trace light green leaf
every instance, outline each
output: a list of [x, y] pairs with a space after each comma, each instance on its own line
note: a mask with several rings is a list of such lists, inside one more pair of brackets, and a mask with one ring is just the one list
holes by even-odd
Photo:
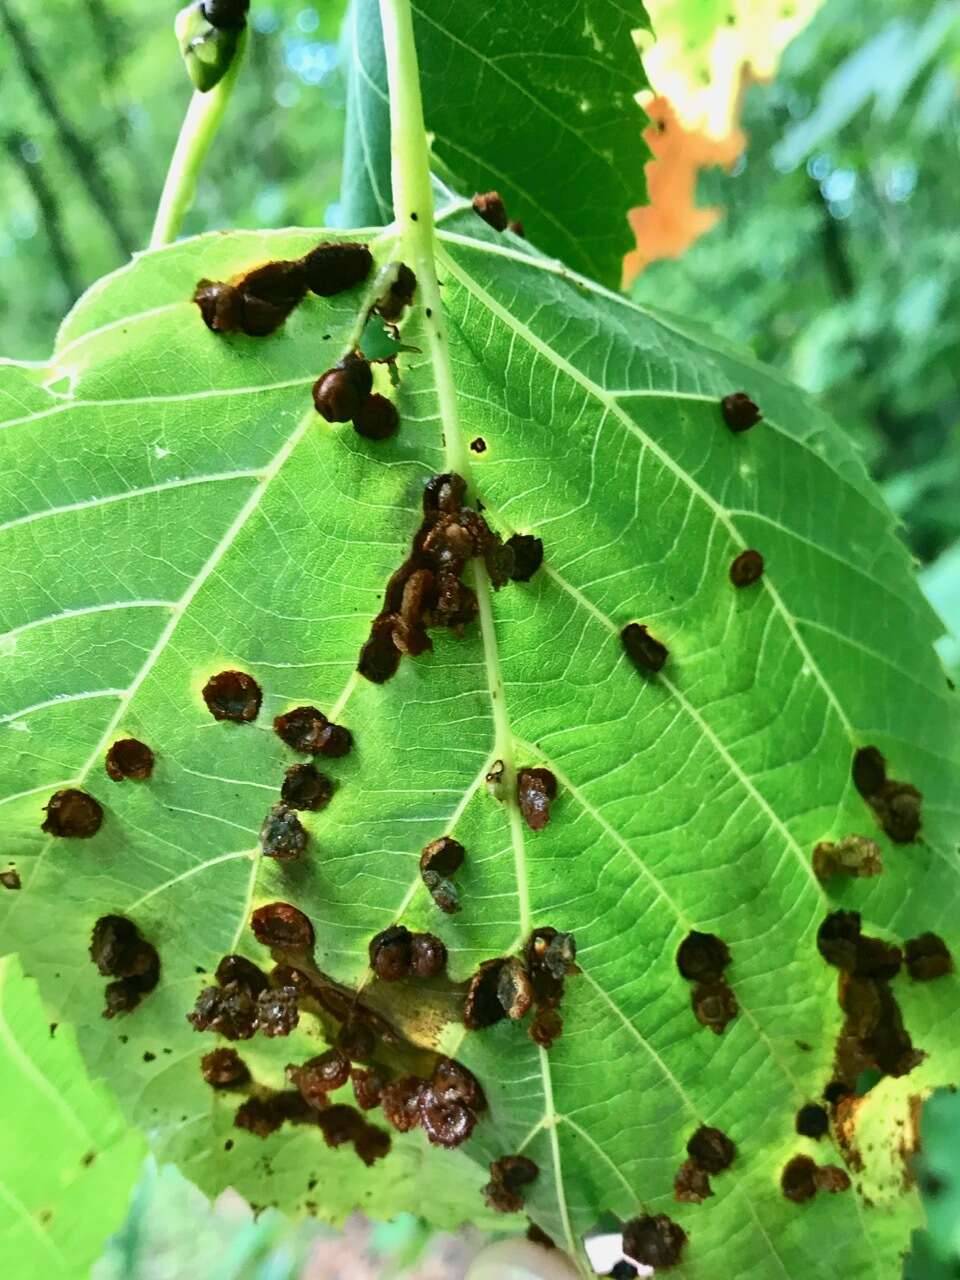
[[[458, 189], [469, 192], [500, 191], [510, 217], [521, 220], [532, 241], [576, 269], [614, 286], [620, 283], [623, 256], [632, 245], [626, 211], [645, 200], [644, 164], [650, 156], [641, 134], [647, 119], [633, 99], [647, 84], [634, 43], [634, 32], [648, 26], [642, 0], [582, 0], [559, 6], [540, 0], [527, 4], [468, 5], [456, 0], [415, 0], [413, 6], [425, 116], [435, 159]], [[344, 36], [349, 95], [343, 202], [346, 215], [386, 221], [391, 209], [386, 73], [376, 0], [355, 0]]]
[[69, 1280], [86, 1276], [108, 1235], [120, 1224], [143, 1158], [143, 1138], [128, 1129], [101, 1085], [92, 1083], [85, 1071], [71, 1027], [49, 1023], [34, 982], [25, 977], [16, 956], [0, 959], [0, 1087], [3, 1099], [4, 1129], [0, 1153], [0, 1257], [17, 1280]]
[[[403, 328], [397, 437], [374, 445], [313, 415], [309, 383], [341, 353], [363, 303], [357, 293], [303, 304], [272, 339], [211, 335], [188, 300], [197, 279], [304, 252], [323, 232], [236, 233], [196, 239], [144, 256], [91, 291], [65, 323], [49, 369], [9, 367], [3, 537], [4, 821], [26, 885], [4, 926], [127, 1109], [205, 1191], [230, 1183], [258, 1202], [317, 1205], [334, 1219], [358, 1202], [380, 1216], [410, 1207], [443, 1224], [483, 1214], [479, 1190], [490, 1158], [523, 1148], [541, 1167], [526, 1208], [569, 1248], [602, 1213], [668, 1212], [691, 1239], [680, 1274], [818, 1278], [890, 1276], [916, 1214], [915, 1196], [872, 1209], [856, 1190], [795, 1206], [779, 1193], [780, 1169], [798, 1151], [839, 1163], [840, 1153], [795, 1135], [794, 1113], [829, 1081], [840, 1019], [835, 976], [814, 947], [817, 925], [837, 905], [862, 911], [865, 930], [897, 941], [931, 929], [960, 951], [956, 705], [930, 645], [939, 632], [886, 510], [839, 430], [800, 392], [691, 323], [653, 314], [490, 231], [456, 201], [439, 215], [439, 256], [462, 438], [444, 442], [421, 310]], [[316, 924], [318, 965], [344, 983], [365, 982], [368, 938], [396, 919], [443, 936], [455, 980], [516, 947], [533, 924], [575, 931], [582, 974], [567, 980], [564, 1035], [545, 1053], [514, 1023], [467, 1035], [450, 1021], [439, 1042], [477, 1071], [492, 1104], [472, 1139], [455, 1154], [434, 1151], [414, 1132], [368, 1173], [346, 1148], [328, 1153], [313, 1131], [285, 1131], [264, 1143], [230, 1129], [232, 1106], [201, 1082], [197, 1059], [210, 1042], [183, 1021], [207, 970], [234, 947], [265, 963], [246, 926], [250, 907], [278, 897], [298, 903]], [[535, 578], [490, 595], [480, 577], [483, 629], [435, 636], [435, 653], [404, 661], [393, 682], [374, 687], [353, 670], [388, 577], [407, 555], [425, 480], [465, 451], [473, 491], [494, 528], [541, 535], [547, 558]], [[330, 765], [340, 785], [328, 810], [308, 816], [310, 854], [287, 869], [257, 861], [255, 835], [293, 756], [269, 729], [274, 715], [302, 702], [314, 704], [355, 732], [355, 753]], [[130, 914], [163, 957], [161, 986], [125, 1021], [99, 1019], [102, 982], [84, 958], [89, 928], [105, 910]], [[923, 1089], [958, 1078], [957, 977], [893, 984], [914, 1043], [928, 1054], [909, 1081]], [[674, 953], [689, 928], [718, 932], [729, 944], [739, 1015], [720, 1037], [697, 1025]], [[925, 795], [922, 842], [891, 845], [850, 782], [852, 752], [868, 742]], [[560, 786], [549, 827], [534, 835], [482, 785], [495, 758], [553, 768]], [[671, 1188], [689, 1136], [701, 1121], [728, 1131], [739, 1153], [705, 1205], [675, 1205]], [[810, 870], [813, 844], [854, 831], [880, 841], [884, 875], [823, 890]], [[418, 878], [420, 848], [448, 831], [467, 846], [460, 915], [441, 918]], [[49, 793], [70, 780], [105, 804], [104, 828], [90, 841], [50, 843], [38, 829]], [[249, 670], [265, 691], [255, 725], [213, 723], [198, 694], [207, 676], [228, 665]], [[119, 734], [139, 736], [158, 752], [150, 782], [113, 784], [103, 772], [104, 749]], [[629, 666], [616, 635], [629, 620], [646, 622], [671, 650], [662, 675], [647, 681]], [[273, 1082], [316, 1041], [310, 1028], [294, 1041], [241, 1045], [257, 1077]], [[761, 404], [765, 422], [736, 438], [722, 425], [719, 396], [742, 388]], [[768, 571], [756, 587], [735, 593], [727, 569], [743, 546], [761, 549]], [[380, 262], [394, 254], [393, 228], [371, 241]], [[31, 927], [33, 902], [43, 902], [45, 931]]]

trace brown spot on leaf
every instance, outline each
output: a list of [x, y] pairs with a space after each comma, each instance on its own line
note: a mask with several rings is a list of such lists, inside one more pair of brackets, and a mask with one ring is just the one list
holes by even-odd
[[494, 1160], [490, 1165], [490, 1180], [483, 1189], [484, 1197], [488, 1206], [496, 1211], [508, 1213], [521, 1211], [524, 1204], [524, 1189], [534, 1182], [539, 1174], [539, 1169], [535, 1162], [523, 1155], [506, 1155]]
[[801, 1107], [796, 1114], [795, 1123], [796, 1132], [802, 1136], [817, 1140], [824, 1136], [829, 1130], [829, 1117], [825, 1108], [815, 1103], [809, 1103]]
[[833, 1194], [849, 1189], [851, 1182], [848, 1174], [838, 1166], [833, 1165], [817, 1166], [815, 1178], [817, 1189], [826, 1191]]
[[906, 965], [910, 977], [917, 981], [930, 981], [952, 972], [954, 967], [951, 954], [944, 941], [936, 934], [928, 932], [906, 941], [905, 948]]
[[6, 890], [19, 890], [21, 887], [21, 878], [17, 870], [13, 869], [0, 873], [0, 883]]
[[475, 194], [472, 201], [472, 206], [475, 212], [486, 222], [496, 230], [502, 232], [507, 229], [508, 221], [504, 203], [498, 191], [490, 191], [488, 192]]
[[531, 535], [517, 533], [510, 537], [506, 544], [514, 553], [514, 566], [510, 577], [515, 581], [524, 582], [529, 581], [542, 564], [544, 552], [542, 539]]
[[103, 818], [103, 809], [97, 800], [86, 792], [71, 787], [56, 791], [45, 807], [46, 816], [40, 829], [52, 836], [62, 838], [89, 838], [95, 835], [100, 828]]
[[211, 677], [203, 688], [202, 696], [210, 712], [215, 719], [239, 722], [252, 722], [259, 712], [263, 695], [259, 685], [248, 673], [234, 670], [225, 670]]
[[479, 455], [484, 453], [487, 448], [486, 442], [483, 438], [478, 436], [471, 441], [469, 446], [471, 451]]
[[231, 1048], [218, 1048], [204, 1055], [201, 1060], [201, 1070], [204, 1080], [214, 1089], [233, 1089], [244, 1085], [250, 1081], [250, 1072], [246, 1065], [235, 1050]]
[[622, 629], [620, 636], [624, 650], [636, 668], [642, 673], [655, 673], [662, 669], [669, 655], [667, 647], [648, 633], [647, 626], [633, 621]]
[[281, 789], [281, 798], [283, 803], [293, 809], [314, 811], [322, 809], [329, 803], [333, 793], [334, 785], [331, 779], [319, 771], [310, 763], [294, 764], [286, 771]]
[[662, 1270], [667, 1270], [680, 1262], [688, 1238], [683, 1229], [664, 1214], [639, 1216], [625, 1224], [623, 1231], [623, 1251], [638, 1263]]
[[762, 577], [764, 569], [764, 559], [761, 553], [753, 549], [746, 549], [736, 556], [730, 566], [729, 575], [733, 586], [739, 589], [749, 586], [757, 582]]
[[154, 753], [147, 745], [134, 738], [126, 738], [115, 741], [107, 752], [105, 763], [106, 772], [111, 779], [119, 782], [125, 779], [143, 780], [150, 777], [154, 764]]
[[708, 1175], [694, 1160], [688, 1159], [680, 1167], [675, 1177], [674, 1184], [674, 1198], [680, 1203], [701, 1203], [713, 1194]]
[[703, 1125], [698, 1128], [687, 1143], [687, 1153], [704, 1172], [716, 1175], [729, 1168], [733, 1162], [736, 1152], [735, 1143], [722, 1131], [715, 1127]]
[[283, 804], [277, 804], [272, 807], [262, 824], [259, 837], [261, 850], [264, 856], [286, 861], [298, 858], [305, 850], [307, 843], [307, 833], [294, 810]]
[[734, 392], [721, 399], [721, 409], [724, 420], [729, 429], [735, 433], [740, 433], [759, 423], [762, 419], [762, 415], [756, 403], [744, 392]]
[[311, 950], [315, 942], [313, 925], [305, 914], [288, 903], [275, 902], [256, 909], [251, 915], [251, 927], [258, 941], [268, 948]]
[[557, 797], [557, 781], [555, 775], [548, 769], [531, 767], [518, 769], [517, 778], [517, 798], [521, 812], [529, 828], [534, 831], [541, 831], [549, 823], [551, 802]]
[[395, 403], [381, 394], [375, 393], [369, 395], [363, 400], [353, 418], [354, 429], [361, 437], [374, 441], [381, 441], [387, 439], [397, 431], [399, 424], [399, 415]]

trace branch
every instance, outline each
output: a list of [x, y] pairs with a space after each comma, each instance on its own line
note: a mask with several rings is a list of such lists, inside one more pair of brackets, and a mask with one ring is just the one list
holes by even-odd
[[118, 201], [93, 149], [80, 136], [66, 117], [23, 26], [10, 10], [6, 0], [0, 0], [0, 18], [17, 52], [22, 69], [32, 85], [54, 127], [60, 143], [70, 155], [77, 176], [86, 188], [91, 199], [108, 225], [118, 245], [125, 256], [131, 256], [137, 243], [119, 214]]
[[30, 189], [40, 211], [51, 252], [68, 296], [68, 305], [72, 305], [82, 290], [79, 271], [67, 243], [62, 224], [59, 204], [40, 167], [27, 161], [22, 149], [26, 139], [21, 133], [13, 132], [3, 136], [3, 146], [20, 171]]

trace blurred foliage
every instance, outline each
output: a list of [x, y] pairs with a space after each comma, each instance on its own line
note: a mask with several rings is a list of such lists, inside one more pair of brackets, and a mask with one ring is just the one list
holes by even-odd
[[[166, 170], [192, 89], [178, 51], [173, 25], [180, 0], [46, 0], [42, 6], [23, 0], [0, 0], [0, 82], [3, 86], [0, 165], [6, 179], [0, 186], [0, 351], [6, 357], [39, 358], [48, 355], [57, 324], [77, 293], [146, 244]], [[256, 0], [252, 8], [248, 59], [222, 129], [201, 176], [196, 203], [184, 226], [184, 235], [219, 228], [324, 224], [339, 185], [344, 93], [339, 67], [338, 35], [346, 0]], [[91, 194], [90, 177], [102, 184], [110, 217]]]
[[927, 1220], [927, 1230], [914, 1233], [911, 1252], [905, 1263], [904, 1280], [956, 1280], [960, 1275], [960, 1093], [955, 1089], [939, 1089], [931, 1096], [924, 1106], [920, 1122], [921, 1146], [915, 1169]]
[[712, 169], [700, 179], [700, 203], [726, 206], [727, 216], [680, 259], [652, 264], [637, 280], [633, 295], [703, 319], [816, 393], [860, 445], [893, 506], [907, 524], [913, 549], [929, 561], [960, 536], [960, 243], [954, 226], [960, 195], [960, 6], [947, 2], [924, 8], [909, 0], [830, 0], [788, 49], [775, 83], [750, 87], [742, 114], [749, 147], [731, 175]]

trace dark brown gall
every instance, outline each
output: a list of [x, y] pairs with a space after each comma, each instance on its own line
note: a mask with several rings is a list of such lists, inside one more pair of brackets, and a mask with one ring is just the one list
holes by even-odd
[[476, 1112], [484, 1111], [488, 1105], [481, 1086], [472, 1072], [456, 1060], [446, 1057], [440, 1057], [434, 1069], [431, 1084], [438, 1098], [443, 1101], [452, 1102], [456, 1101]]
[[133, 738], [126, 738], [114, 742], [107, 753], [105, 761], [106, 772], [111, 779], [119, 782], [125, 779], [144, 780], [150, 777], [153, 770], [155, 757], [151, 749], [145, 744]]
[[679, 1264], [688, 1237], [680, 1226], [663, 1214], [641, 1216], [625, 1224], [623, 1231], [623, 1252], [642, 1265], [650, 1266], [657, 1270], [666, 1270]]
[[251, 916], [251, 928], [258, 941], [267, 948], [306, 950], [312, 949], [315, 939], [313, 927], [307, 916], [292, 905], [281, 902], [275, 902], [256, 909]]
[[475, 212], [486, 222], [496, 230], [502, 232], [507, 229], [508, 221], [504, 203], [499, 193], [494, 191], [479, 193], [473, 197], [472, 206]]
[[420, 1125], [419, 1101], [421, 1093], [427, 1086], [428, 1082], [420, 1077], [406, 1076], [390, 1083], [382, 1089], [381, 1103], [386, 1120], [399, 1132], [406, 1132]]
[[450, 836], [444, 836], [431, 842], [423, 849], [420, 860], [420, 872], [433, 872], [441, 876], [448, 876], [460, 869], [465, 857], [465, 849], [460, 842]]
[[521, 812], [528, 827], [534, 831], [541, 831], [549, 822], [551, 805], [557, 794], [557, 780], [552, 772], [543, 768], [521, 768], [517, 775], [517, 798]]
[[930, 981], [949, 974], [954, 968], [952, 956], [944, 941], [938, 935], [928, 932], [906, 942], [905, 947], [905, 955], [907, 970], [911, 978], [916, 981]]
[[334, 788], [333, 780], [319, 772], [311, 763], [295, 764], [286, 771], [281, 789], [281, 798], [283, 803], [291, 808], [303, 811], [315, 811], [325, 808], [332, 796]]
[[687, 1154], [705, 1172], [716, 1175], [728, 1169], [733, 1162], [736, 1152], [735, 1143], [718, 1128], [704, 1125], [697, 1129], [687, 1143]]
[[736, 392], [721, 398], [721, 408], [723, 417], [726, 424], [732, 432], [739, 433], [751, 428], [762, 420], [762, 415], [756, 403], [744, 392]]
[[364, 1110], [370, 1110], [380, 1106], [382, 1093], [389, 1082], [389, 1077], [383, 1069], [375, 1066], [370, 1068], [362, 1069], [352, 1069], [351, 1076], [354, 1094], [358, 1107]]
[[55, 792], [45, 807], [45, 818], [40, 828], [49, 835], [60, 838], [91, 838], [99, 831], [103, 818], [103, 809], [97, 800], [86, 792], [71, 787]]
[[620, 634], [621, 642], [625, 652], [636, 668], [643, 673], [655, 673], [661, 670], [669, 655], [668, 648], [650, 635], [645, 625], [634, 622], [624, 627]]
[[228, 283], [201, 279], [198, 283], [192, 299], [199, 307], [203, 321], [210, 330], [219, 333], [230, 333], [239, 331], [242, 327], [243, 319], [243, 304], [241, 292], [234, 286]]
[[432, 1085], [428, 1085], [421, 1090], [418, 1101], [421, 1125], [429, 1141], [433, 1145], [449, 1149], [458, 1147], [469, 1138], [476, 1124], [476, 1115], [471, 1109], [457, 1101], [449, 1101], [439, 1098]]
[[517, 533], [511, 536], [505, 544], [513, 551], [514, 559], [513, 569], [510, 575], [513, 581], [524, 582], [529, 581], [542, 564], [544, 552], [542, 540], [536, 536]]
[[698, 1021], [716, 1034], [722, 1034], [728, 1024], [738, 1015], [738, 1005], [733, 991], [723, 978], [717, 982], [701, 984], [695, 987], [691, 999], [692, 1008]]
[[792, 1158], [783, 1168], [780, 1181], [782, 1193], [787, 1199], [799, 1204], [810, 1200], [815, 1196], [817, 1189], [817, 1166], [809, 1156], [799, 1155]]
[[701, 1203], [713, 1194], [708, 1175], [694, 1160], [688, 1159], [680, 1167], [675, 1177], [674, 1184], [674, 1199], [681, 1203]]
[[17, 870], [11, 869], [0, 873], [0, 883], [5, 889], [13, 891], [21, 889], [22, 885], [21, 878]]
[[278, 804], [273, 806], [264, 821], [260, 831], [260, 844], [263, 855], [282, 861], [297, 859], [305, 850], [307, 843], [307, 832], [296, 815], [295, 811], [283, 804]]
[[696, 982], [706, 982], [717, 981], [730, 962], [730, 952], [726, 944], [716, 935], [693, 930], [685, 937], [678, 950], [676, 960], [679, 971], [684, 978]]
[[729, 572], [730, 580], [735, 588], [744, 588], [755, 583], [762, 577], [764, 570], [764, 559], [761, 553], [752, 549], [747, 549], [737, 555], [731, 564]]
[[234, 670], [227, 670], [212, 676], [203, 688], [202, 695], [208, 709], [215, 719], [239, 722], [251, 722], [258, 716], [262, 700], [262, 694], [259, 684], [247, 673]]
[[397, 981], [409, 976], [411, 968], [413, 936], [405, 926], [395, 924], [380, 932], [371, 939], [368, 948], [370, 964], [375, 974], [383, 981]]
[[422, 979], [426, 979], [437, 976], [444, 971], [447, 961], [447, 950], [443, 942], [434, 935], [426, 933], [417, 933], [412, 936], [410, 951], [411, 976]]
[[498, 996], [500, 971], [506, 962], [502, 957], [481, 964], [470, 980], [463, 1007], [463, 1023], [468, 1030], [477, 1030], [490, 1026], [503, 1019], [506, 1015]]
[[362, 437], [374, 441], [381, 441], [387, 439], [397, 431], [399, 424], [399, 414], [393, 401], [378, 393], [368, 395], [353, 417], [354, 430]]
[[204, 1081], [216, 1089], [234, 1089], [244, 1085], [250, 1081], [250, 1072], [246, 1065], [235, 1050], [230, 1048], [218, 1048], [204, 1055], [201, 1060], [201, 1070]]
[[852, 778], [855, 786], [860, 795], [868, 800], [881, 791], [886, 780], [886, 762], [880, 751], [875, 746], [867, 746], [856, 750], [852, 765]]
[[373, 265], [372, 255], [365, 244], [350, 242], [322, 242], [301, 259], [304, 280], [308, 289], [319, 296], [326, 297], [333, 296], [357, 285], [367, 278]]
[[384, 321], [393, 324], [399, 321], [404, 311], [412, 303], [417, 283], [415, 273], [405, 264], [401, 263], [398, 268], [396, 278], [387, 291], [378, 301], [374, 309]]
[[268, 985], [267, 976], [258, 966], [243, 956], [236, 954], [227, 954], [220, 960], [215, 973], [216, 980], [222, 987], [232, 983], [237, 983], [257, 995]]
[[372, 374], [369, 363], [362, 355], [350, 353], [318, 378], [313, 387], [313, 397], [316, 410], [327, 421], [333, 423], [345, 423], [354, 418], [372, 389]]
[[798, 1111], [795, 1118], [795, 1131], [802, 1136], [817, 1140], [824, 1136], [829, 1130], [829, 1117], [825, 1108], [815, 1103], [809, 1103], [801, 1107]]

